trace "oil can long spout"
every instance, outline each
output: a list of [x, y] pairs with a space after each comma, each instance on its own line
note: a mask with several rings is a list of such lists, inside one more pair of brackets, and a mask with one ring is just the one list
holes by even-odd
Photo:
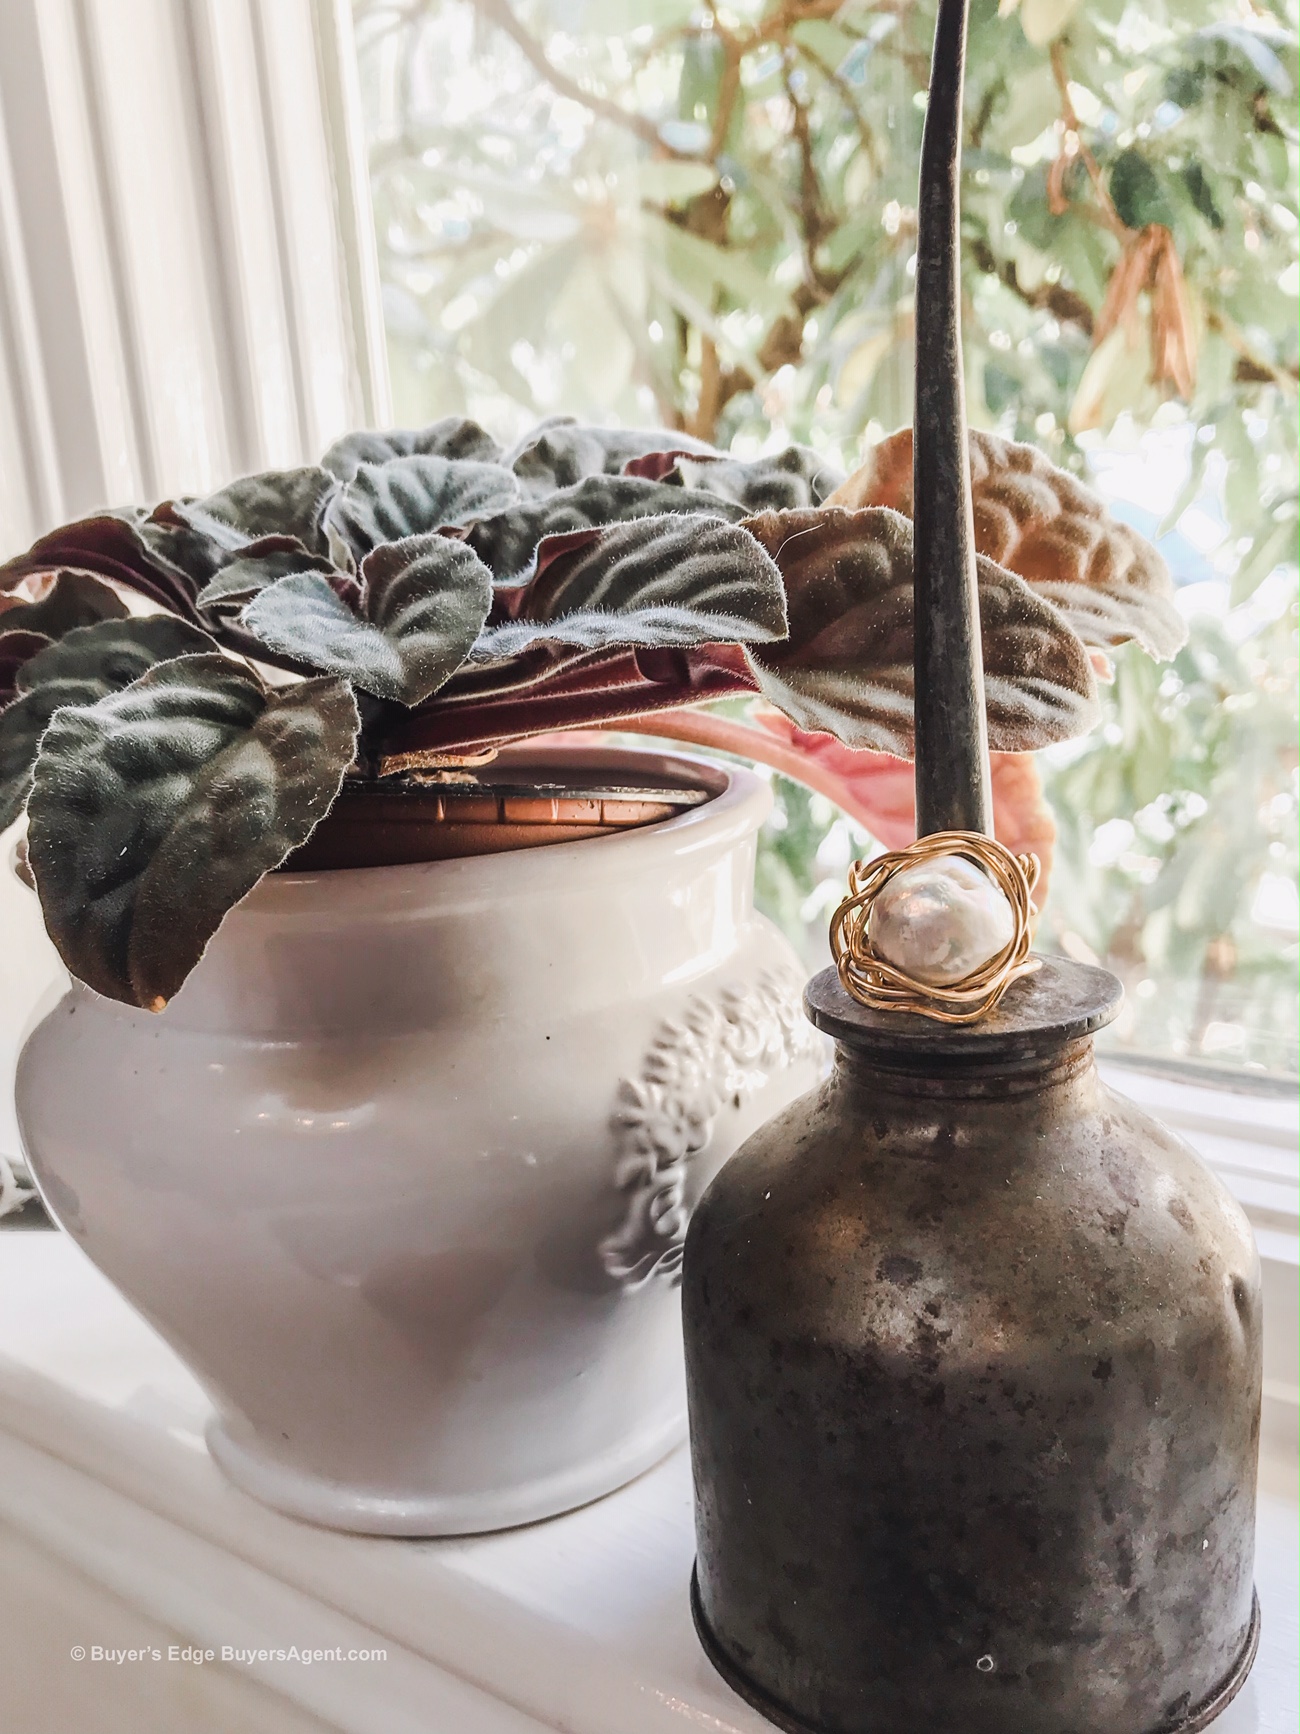
[[945, 830], [993, 832], [961, 337], [960, 236], [960, 171], [967, 0], [939, 0], [921, 160], [916, 285], [916, 354], [914, 431], [915, 637], [915, 744], [918, 836]]

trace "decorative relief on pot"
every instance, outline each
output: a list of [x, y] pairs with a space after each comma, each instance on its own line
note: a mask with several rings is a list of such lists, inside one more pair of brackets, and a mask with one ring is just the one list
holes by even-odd
[[818, 1053], [819, 1040], [801, 1012], [802, 983], [793, 972], [764, 971], [753, 984], [726, 987], [715, 997], [693, 996], [679, 1019], [664, 1019], [649, 1048], [638, 1077], [621, 1079], [612, 1124], [615, 1140], [615, 1184], [627, 1196], [623, 1221], [599, 1248], [605, 1271], [629, 1290], [655, 1279], [677, 1285], [690, 1209], [685, 1193], [691, 1163], [710, 1145], [718, 1115], [727, 1105], [738, 1108], [785, 1068]]
[[34, 1189], [27, 1183], [28, 1177], [22, 1164], [15, 1159], [10, 1159], [0, 1150], [0, 1218], [20, 1212], [36, 1195]]

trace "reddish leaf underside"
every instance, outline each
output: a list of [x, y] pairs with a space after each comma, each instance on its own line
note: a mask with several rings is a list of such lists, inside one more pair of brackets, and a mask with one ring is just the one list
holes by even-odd
[[[725, 752], [763, 764], [827, 797], [888, 849], [904, 848], [916, 838], [914, 766], [892, 755], [847, 747], [833, 736], [801, 730], [775, 709], [757, 704], [747, 722], [697, 709], [684, 709], [639, 719], [627, 725], [628, 731]], [[1015, 853], [1037, 854], [1042, 871], [1034, 893], [1035, 907], [1044, 907], [1056, 835], [1055, 821], [1044, 799], [1039, 769], [1033, 754], [991, 753], [995, 836]], [[577, 731], [559, 738], [581, 744], [590, 739], [590, 731]]]
[[398, 722], [382, 745], [390, 771], [404, 768], [398, 761], [425, 753], [473, 752], [540, 733], [644, 715], [682, 705], [759, 690], [743, 650], [735, 645], [588, 653], [544, 642], [507, 664], [459, 675], [440, 691], [435, 704]]

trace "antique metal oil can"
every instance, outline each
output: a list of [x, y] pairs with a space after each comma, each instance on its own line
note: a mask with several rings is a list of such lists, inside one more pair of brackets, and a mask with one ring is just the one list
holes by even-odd
[[1100, 1081], [1091, 1036], [1115, 1014], [1120, 984], [1100, 969], [1049, 958], [984, 1020], [964, 1028], [862, 1007], [828, 969], [808, 986], [806, 1012], [836, 1043], [830, 1079], [749, 1139], [708, 1188], [687, 1235], [683, 1290], [697, 1515], [696, 1624], [710, 1657], [736, 1689], [782, 1728], [828, 1734], [1163, 1734], [1204, 1727], [1239, 1687], [1253, 1660], [1259, 1621], [1252, 1588], [1253, 1520], [1261, 1384], [1259, 1264], [1244, 1214], [1190, 1148]]

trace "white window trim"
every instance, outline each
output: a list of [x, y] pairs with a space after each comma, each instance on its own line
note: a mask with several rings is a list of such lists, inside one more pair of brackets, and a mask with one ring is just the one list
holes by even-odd
[[341, 432], [389, 420], [389, 387], [350, 8], [343, 0], [9, 0], [0, 12], [0, 559], [58, 523], [104, 505], [217, 488], [235, 474], [311, 461]]
[[1146, 1066], [1139, 1060], [1119, 1062], [1105, 1054], [1099, 1056], [1099, 1069], [1109, 1084], [1181, 1134], [1226, 1182], [1247, 1213], [1263, 1247], [1281, 1236], [1279, 1251], [1294, 1249], [1300, 1218], [1300, 1177], [1296, 1156], [1300, 1122], [1296, 1089], [1283, 1080], [1261, 1080], [1255, 1089], [1252, 1074], [1244, 1074], [1238, 1085], [1217, 1076], [1213, 1084], [1199, 1080], [1190, 1065], [1179, 1076], [1155, 1063]]

